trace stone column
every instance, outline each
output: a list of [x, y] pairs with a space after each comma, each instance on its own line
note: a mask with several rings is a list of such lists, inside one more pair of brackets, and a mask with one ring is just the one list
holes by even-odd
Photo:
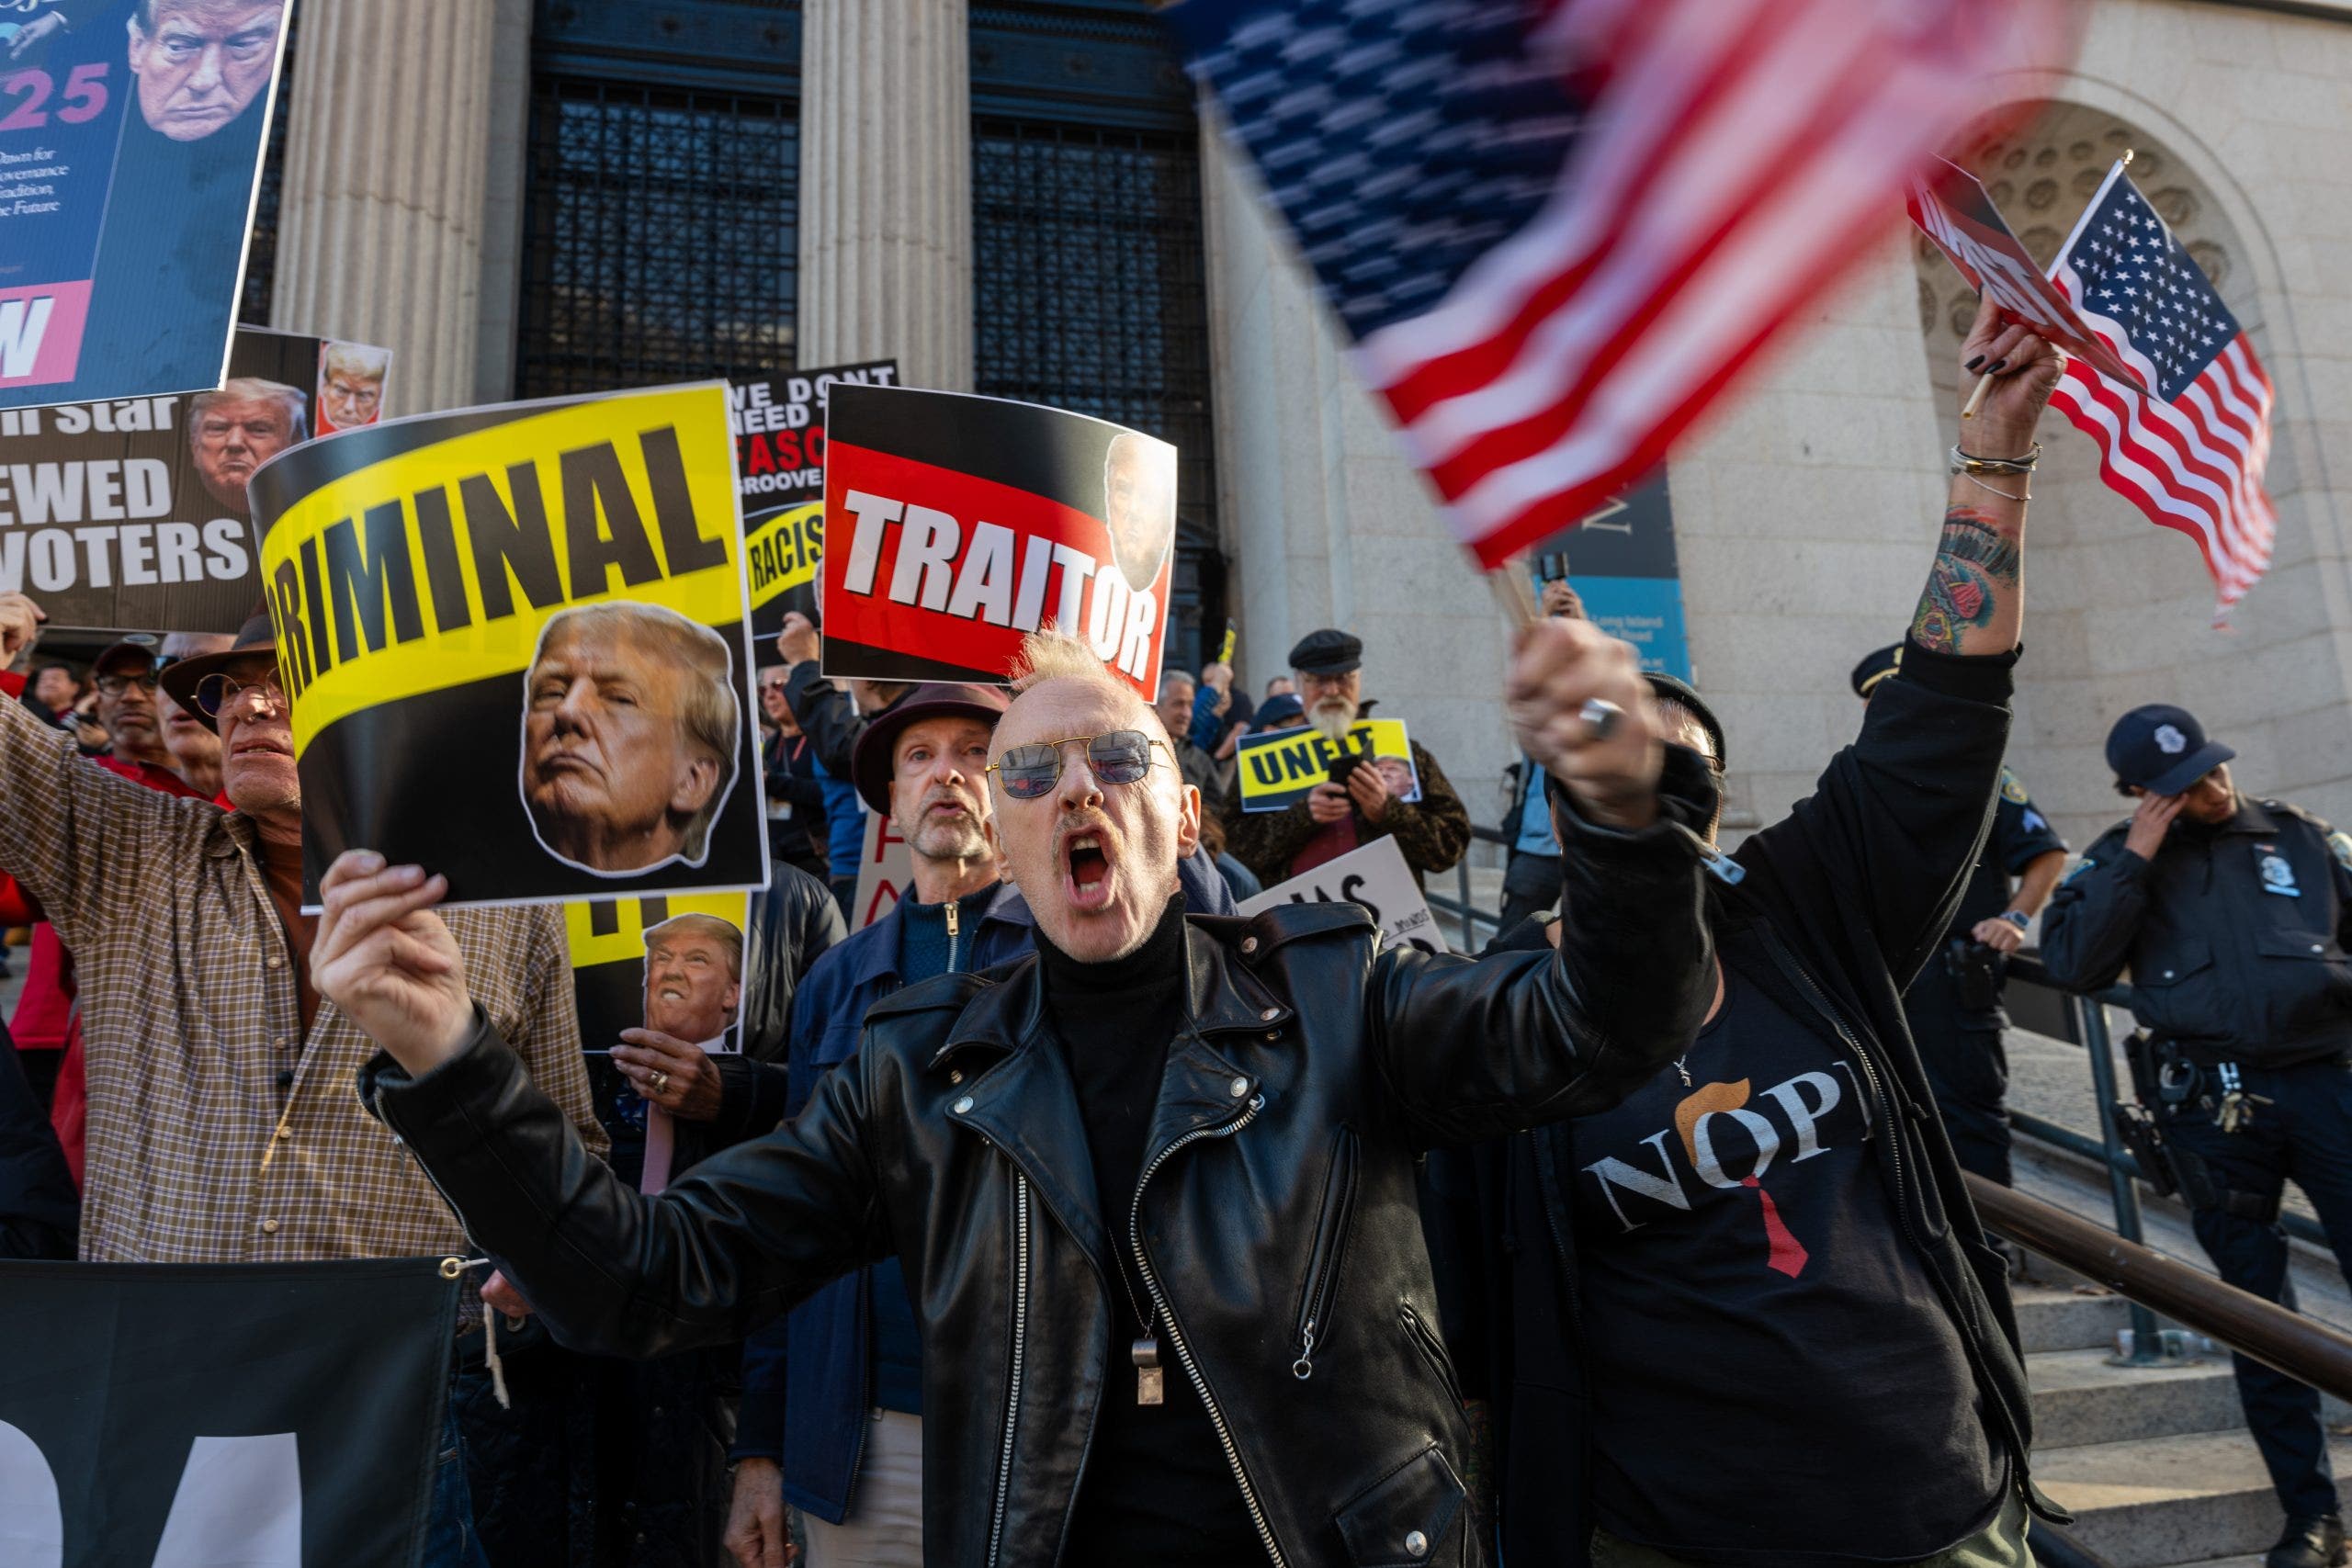
[[1212, 107], [1204, 103], [1203, 178], [1220, 507], [1243, 674], [1254, 692], [1284, 669], [1294, 640], [1321, 626], [1342, 626], [1365, 639], [1364, 691], [1432, 752], [1477, 821], [1492, 821], [1500, 771], [1515, 757], [1501, 714], [1499, 681], [1509, 637], [1470, 556], [1452, 539], [1423, 478], [1405, 456], [1380, 406], [1346, 364], [1340, 329], [1265, 200], [1255, 173], [1224, 143]]
[[[503, 397], [509, 354], [482, 354], [485, 295], [511, 329], [512, 236], [487, 234], [493, 217], [511, 225], [518, 209], [514, 191], [491, 191], [493, 165], [519, 174], [512, 159], [497, 159], [497, 130], [519, 126], [509, 96], [527, 94], [528, 75], [508, 13], [528, 14], [517, 0], [309, 0], [300, 22], [283, 177], [272, 324], [385, 345], [395, 351], [386, 412], [421, 412]], [[485, 278], [485, 252], [503, 260], [500, 276]]]
[[802, 368], [894, 356], [908, 385], [968, 391], [973, 384], [973, 279], [968, 20], [966, 0], [806, 0], [803, 22], [797, 363]]

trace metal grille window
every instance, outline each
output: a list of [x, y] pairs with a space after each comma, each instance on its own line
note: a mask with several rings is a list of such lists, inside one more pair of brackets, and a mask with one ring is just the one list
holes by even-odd
[[788, 99], [543, 74], [534, 84], [518, 394], [525, 397], [753, 373], [793, 364], [799, 145], [797, 105]]
[[974, 125], [977, 389], [982, 393], [1054, 404], [1147, 431], [1176, 444], [1180, 453], [1180, 548], [1171, 657], [1197, 669], [1204, 618], [1222, 621], [1223, 588], [1218, 557], [1197, 134], [981, 118]]

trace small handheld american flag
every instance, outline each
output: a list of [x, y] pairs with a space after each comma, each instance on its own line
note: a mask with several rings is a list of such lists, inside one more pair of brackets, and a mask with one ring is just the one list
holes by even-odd
[[1212, 86], [1355, 346], [1351, 357], [1435, 486], [1453, 530], [1487, 567], [1587, 514], [1657, 463], [1756, 355], [1781, 336], [1899, 215], [1902, 184], [1938, 144], [1984, 110], [1991, 69], [2052, 63], [2066, 45], [2066, 22], [2041, 0], [1186, 0], [1168, 11], [1195, 73]]
[[2051, 268], [2051, 279], [2073, 300], [2088, 327], [2140, 375], [2152, 391], [2144, 394], [2078, 359], [2070, 359], [2051, 402], [2101, 446], [2103, 478], [2154, 522], [2196, 539], [2217, 588], [2217, 624], [2261, 575], [2270, 559], [2277, 524], [2263, 481], [2270, 441], [2271, 384], [2238, 322], [2161, 218], [2117, 163]]

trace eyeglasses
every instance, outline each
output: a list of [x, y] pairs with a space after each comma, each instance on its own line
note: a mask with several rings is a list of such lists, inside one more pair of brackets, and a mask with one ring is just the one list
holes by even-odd
[[1150, 748], [1166, 744], [1138, 730], [1122, 729], [1090, 737], [1028, 744], [1011, 748], [986, 771], [998, 774], [1007, 795], [1014, 799], [1037, 799], [1051, 792], [1061, 775], [1066, 748], [1083, 744], [1089, 767], [1095, 778], [1106, 784], [1132, 784], [1144, 779], [1152, 765]]
[[287, 696], [274, 667], [255, 682], [240, 682], [226, 673], [218, 672], [206, 676], [195, 688], [196, 705], [206, 716], [215, 718], [246, 705], [247, 695], [256, 695], [270, 706], [282, 710], [287, 706]]
[[159, 670], [151, 670], [144, 672], [129, 675], [115, 673], [102, 674], [96, 679], [96, 686], [100, 693], [110, 697], [119, 697], [133, 683], [151, 695], [159, 689]]

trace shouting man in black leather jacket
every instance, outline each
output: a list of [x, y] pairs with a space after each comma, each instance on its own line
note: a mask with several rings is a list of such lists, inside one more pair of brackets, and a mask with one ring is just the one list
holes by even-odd
[[1696, 834], [1714, 811], [1712, 784], [1691, 753], [1667, 746], [1631, 649], [1586, 624], [1550, 622], [1523, 633], [1509, 681], [1519, 742], [1553, 775], [1573, 898], [1594, 916], [1553, 952], [1475, 961], [1378, 946], [1357, 906], [1292, 905], [1246, 919], [1183, 917], [1176, 866], [1197, 840], [1200, 796], [1181, 783], [1157, 715], [1071, 638], [1038, 636], [990, 753], [1001, 858], [1037, 918], [1037, 953], [983, 974], [939, 976], [875, 1005], [857, 1056], [828, 1074], [791, 1124], [706, 1162], [654, 1200], [628, 1190], [585, 1152], [472, 1005], [458, 955], [434, 910], [442, 879], [355, 851], [330, 869], [314, 968], [319, 986], [384, 1046], [360, 1089], [567, 1344], [644, 1357], [739, 1336], [850, 1269], [897, 1254], [924, 1338], [926, 1560], [938, 1565], [1484, 1563], [1464, 1505], [1464, 1413], [1442, 1341], [1414, 1194], [1415, 1155], [1436, 1143], [1487, 1137], [1609, 1106], [1675, 1056], [1706, 1011], [1712, 970]]

